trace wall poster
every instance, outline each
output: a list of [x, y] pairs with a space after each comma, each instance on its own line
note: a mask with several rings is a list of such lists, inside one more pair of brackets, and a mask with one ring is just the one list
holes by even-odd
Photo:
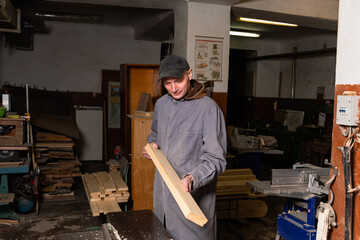
[[224, 38], [212, 37], [195, 36], [195, 56], [194, 79], [198, 80], [209, 81], [222, 81], [222, 60], [223, 42]]

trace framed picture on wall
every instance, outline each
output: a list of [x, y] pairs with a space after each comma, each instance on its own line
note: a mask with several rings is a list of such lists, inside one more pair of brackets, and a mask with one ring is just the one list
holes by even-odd
[[109, 82], [108, 85], [108, 127], [111, 128], [120, 128], [120, 83], [118, 82]]
[[217, 37], [213, 37], [195, 36], [195, 59], [194, 74], [193, 78], [197, 80], [208, 81], [222, 81], [222, 66], [223, 44], [224, 38]]

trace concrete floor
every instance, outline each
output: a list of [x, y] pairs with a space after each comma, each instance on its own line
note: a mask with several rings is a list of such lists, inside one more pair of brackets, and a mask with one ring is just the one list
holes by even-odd
[[[0, 239], [64, 239], [60, 236], [67, 233], [81, 232], [85, 232], [99, 228], [102, 224], [106, 222], [106, 218], [103, 214], [97, 217], [93, 217], [81, 182], [81, 178], [76, 178], [76, 182], [73, 187], [75, 191], [75, 198], [70, 200], [52, 201], [41, 202], [40, 207], [39, 216], [33, 212], [28, 214], [19, 214], [24, 220], [17, 225], [10, 226], [4, 225], [0, 225]], [[275, 239], [276, 231], [276, 216], [281, 210], [285, 199], [274, 197], [267, 197], [263, 199], [267, 202], [269, 210], [265, 217], [256, 219], [243, 219], [236, 221], [218, 220], [218, 239], [229, 240], [237, 239], [252, 240], [271, 240]], [[89, 239], [96, 239], [94, 238], [86, 238]]]

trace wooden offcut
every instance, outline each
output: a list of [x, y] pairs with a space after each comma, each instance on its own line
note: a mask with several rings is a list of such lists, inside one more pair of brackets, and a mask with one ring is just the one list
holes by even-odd
[[149, 93], [141, 93], [141, 95], [138, 103], [137, 108], [136, 110], [143, 111], [148, 111], [149, 107], [150, 100], [151, 98], [151, 94]]
[[179, 177], [161, 150], [153, 148], [150, 144], [146, 144], [145, 148], [155, 165], [180, 208], [186, 218], [191, 221], [201, 226], [207, 223], [207, 219], [193, 198], [190, 193], [185, 191], [182, 185]]
[[0, 204], [5, 204], [13, 202], [14, 198], [14, 193], [2, 193], [4, 194], [0, 194]]

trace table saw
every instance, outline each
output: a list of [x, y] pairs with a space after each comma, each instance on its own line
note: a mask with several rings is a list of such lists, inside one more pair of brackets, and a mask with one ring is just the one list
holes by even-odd
[[292, 169], [272, 169], [272, 174], [271, 181], [248, 182], [253, 191], [261, 192], [267, 195], [283, 197], [287, 198], [287, 202], [285, 205], [282, 213], [278, 215], [277, 224], [277, 239], [283, 238], [287, 240], [316, 240], [316, 210], [321, 200], [326, 202], [329, 194], [329, 188], [327, 188], [325, 183], [329, 181], [331, 168], [325, 168], [319, 167], [309, 164], [295, 164]]

